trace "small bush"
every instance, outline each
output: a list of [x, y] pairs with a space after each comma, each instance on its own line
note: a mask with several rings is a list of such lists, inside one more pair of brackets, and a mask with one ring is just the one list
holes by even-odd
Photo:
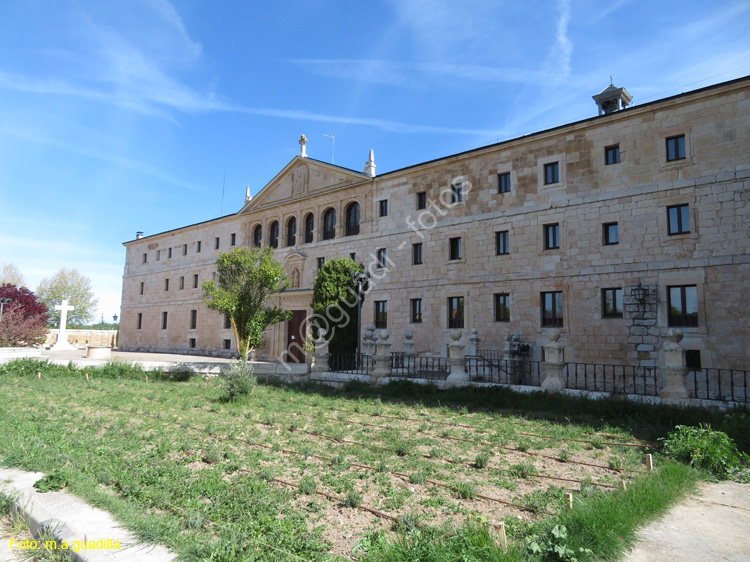
[[485, 451], [478, 454], [475, 459], [475, 467], [479, 469], [484, 468], [488, 466], [491, 455], [490, 453]]
[[238, 361], [230, 364], [229, 368], [223, 371], [222, 376], [222, 382], [225, 393], [224, 397], [226, 401], [234, 401], [250, 394], [257, 385], [257, 379], [254, 375], [252, 364], [248, 362], [242, 362]]
[[362, 502], [362, 497], [360, 493], [355, 490], [350, 490], [347, 494], [344, 503], [344, 507], [356, 508], [360, 506]]
[[416, 472], [409, 474], [409, 482], [413, 484], [418, 484], [420, 485], [425, 483], [426, 479], [424, 473], [420, 472]]
[[476, 490], [473, 484], [466, 482], [462, 482], [457, 485], [455, 489], [457, 494], [459, 498], [468, 500], [476, 497]]
[[300, 494], [305, 495], [311, 495], [315, 493], [317, 489], [317, 484], [314, 478], [308, 475], [302, 478], [299, 484], [299, 490]]
[[64, 488], [68, 485], [68, 481], [64, 475], [58, 472], [54, 472], [47, 475], [34, 483], [33, 487], [42, 493], [50, 491], [58, 491]]
[[735, 478], [748, 479], [749, 475], [747, 470], [750, 460], [747, 454], [739, 452], [733, 440], [725, 433], [713, 430], [709, 426], [703, 427], [679, 426], [665, 438], [661, 438], [664, 454], [678, 461], [708, 472], [720, 479], [730, 479]]

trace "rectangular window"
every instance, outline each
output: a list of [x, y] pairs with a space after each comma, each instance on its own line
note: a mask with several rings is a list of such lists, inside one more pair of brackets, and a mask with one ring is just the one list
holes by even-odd
[[220, 237], [216, 237], [215, 240], [215, 249], [217, 249], [217, 251], [220, 247]]
[[377, 250], [377, 259], [376, 268], [380, 269], [386, 267], [387, 253], [386, 248], [382, 248]]
[[498, 174], [498, 193], [507, 193], [511, 191], [511, 177], [509, 172], [507, 172]]
[[168, 312], [164, 311], [162, 313], [162, 320], [161, 327], [163, 330], [167, 329], [168, 319]]
[[449, 238], [449, 260], [458, 260], [462, 258], [462, 241], [461, 237]]
[[509, 231], [496, 231], [496, 255], [505, 255], [509, 254]]
[[685, 142], [685, 135], [678, 135], [680, 136], [671, 137], [666, 139], [667, 161], [673, 161], [687, 158], [686, 157]]
[[196, 348], [197, 343], [196, 338], [189, 338], [189, 347], [192, 348]]
[[170, 248], [172, 247], [168, 248], [168, 259], [171, 259], [172, 257], [172, 248]]
[[690, 220], [689, 207], [688, 203], [683, 205], [671, 206], [667, 208], [668, 214], [668, 225], [669, 235], [690, 233]]
[[187, 256], [188, 246], [187, 244], [184, 244], [183, 247], [183, 256]]
[[317, 259], [317, 269], [318, 271], [323, 268], [323, 267], [325, 263], [325, 259], [324, 257], [320, 257], [318, 258]]
[[169, 291], [169, 278], [166, 278], [164, 282], [164, 291]]
[[226, 329], [231, 329], [232, 325], [231, 324], [231, 320], [229, 316], [228, 315], [224, 315], [224, 321], [223, 328]]
[[448, 297], [448, 329], [464, 329], [464, 297]]
[[229, 339], [224, 339], [223, 342], [223, 346], [225, 350], [230, 350], [231, 348], [231, 340]]
[[200, 253], [202, 248], [202, 243], [201, 241], [197, 241], [196, 249], [196, 253]]
[[423, 264], [422, 243], [416, 243], [412, 245], [412, 259], [413, 265], [419, 265]]
[[411, 323], [422, 323], [422, 301], [421, 297], [416, 299], [411, 299]]
[[610, 223], [604, 223], [602, 229], [603, 227], [603, 245], [614, 245], [619, 243], [619, 230], [617, 221]]
[[457, 184], [455, 185], [451, 185], [451, 203], [457, 203], [463, 201], [463, 193], [462, 184]]
[[388, 200], [383, 200], [379, 201], [379, 216], [382, 217], [388, 216]]
[[147, 253], [144, 253], [142, 257], [142, 263], [147, 263], [147, 259], [148, 255]]
[[544, 165], [544, 184], [547, 185], [557, 183], [559, 182], [559, 162], [552, 162]]
[[555, 224], [544, 225], [544, 250], [559, 249], [560, 245], [559, 230], [559, 224], [555, 223]]
[[606, 288], [601, 290], [602, 298], [602, 318], [623, 318], [623, 293], [622, 288]]
[[236, 244], [236, 233], [232, 233], [230, 236], [230, 244], [231, 246], [235, 246]]
[[612, 145], [614, 146], [605, 147], [605, 165], [609, 165], [616, 164], [621, 162], [621, 157], [620, 152], [619, 145]]
[[179, 288], [180, 290], [184, 290], [184, 276], [180, 276], [179, 281]]
[[508, 322], [510, 319], [510, 309], [509, 311], [510, 301], [509, 294], [506, 293], [494, 294], [494, 302], [495, 322]]
[[193, 288], [196, 289], [198, 288], [199, 284], [199, 276], [198, 274], [194, 274], [193, 277]]
[[387, 329], [387, 312], [388, 308], [387, 305], [387, 301], [374, 301], [375, 317], [375, 327], [378, 329]]
[[140, 282], [140, 295], [143, 295], [144, 293], [144, 282]]
[[194, 309], [195, 310], [191, 310], [190, 315], [190, 329], [194, 331], [197, 327], [197, 313], [198, 311]]
[[702, 370], [700, 350], [685, 350], [685, 365], [687, 369], [692, 370]]
[[541, 292], [542, 324], [543, 327], [563, 327], [563, 298], [561, 290], [553, 292]]
[[137, 329], [140, 330], [142, 329], [143, 314], [142, 313], [138, 313], [137, 316]]
[[686, 285], [684, 286], [667, 286], [668, 312], [668, 325], [671, 327], [698, 327], [698, 308], [697, 287], [694, 285]]
[[156, 253], [156, 261], [160, 261], [161, 250], [157, 250]]
[[350, 257], [351, 260], [356, 262], [356, 254], [355, 252], [351, 252], [349, 257]]
[[417, 210], [421, 210], [426, 209], [427, 205], [426, 192], [419, 192], [415, 195], [417, 195]]

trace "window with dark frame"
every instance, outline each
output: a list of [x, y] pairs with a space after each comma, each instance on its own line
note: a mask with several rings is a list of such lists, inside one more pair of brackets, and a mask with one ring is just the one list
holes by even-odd
[[143, 313], [138, 313], [137, 316], [137, 329], [140, 330], [142, 329]]
[[197, 341], [196, 338], [189, 338], [189, 347], [194, 349], [197, 345]]
[[604, 223], [602, 229], [603, 227], [603, 245], [615, 245], [619, 243], [619, 228], [617, 222], [613, 222], [609, 223]]
[[421, 210], [426, 209], [427, 205], [427, 203], [426, 192], [422, 191], [424, 192], [419, 192], [416, 194], [417, 198], [417, 210]]
[[223, 342], [223, 348], [226, 350], [230, 350], [231, 348], [231, 340], [229, 339], [224, 339]]
[[602, 318], [623, 318], [623, 293], [622, 288], [605, 288], [601, 290], [602, 302]]
[[190, 311], [190, 329], [192, 330], [197, 329], [197, 315], [198, 311], [194, 309]]
[[325, 212], [323, 219], [324, 223], [323, 236], [323, 240], [335, 239], [336, 215], [336, 211], [332, 207]]
[[668, 162], [684, 159], [686, 158], [685, 139], [685, 135], [680, 135], [678, 136], [670, 137], [666, 139], [666, 158]]
[[683, 204], [681, 205], [670, 206], [667, 208], [668, 216], [668, 231], [669, 235], [690, 233], [690, 221], [689, 204]]
[[541, 292], [541, 299], [542, 327], [563, 327], [563, 296], [561, 291], [554, 291], [552, 292]]
[[685, 350], [685, 367], [689, 370], [702, 370], [701, 358], [700, 350]]
[[147, 263], [148, 254], [146, 253], [145, 252], [142, 256], [142, 263], [145, 264]]
[[179, 290], [184, 290], [184, 288], [185, 282], [184, 284], [185, 279], [184, 276], [180, 276], [179, 281]]
[[614, 145], [612, 146], [605, 147], [605, 165], [609, 165], [616, 164], [621, 162], [621, 156], [620, 152], [619, 145]]
[[286, 233], [287, 241], [287, 245], [288, 247], [296, 245], [297, 224], [296, 217], [291, 217], [287, 223], [287, 235]]
[[544, 225], [544, 250], [559, 249], [560, 247], [559, 223]]
[[459, 183], [460, 184], [451, 185], [451, 203], [457, 203], [463, 201], [463, 186]]
[[216, 237], [215, 240], [215, 248], [217, 251], [220, 247], [220, 237]]
[[172, 247], [168, 248], [168, 259], [171, 259], [172, 257]]
[[187, 244], [183, 244], [183, 256], [187, 256], [188, 249], [188, 245]]
[[230, 236], [230, 246], [235, 246], [236, 244], [236, 233], [231, 233]]
[[196, 249], [196, 253], [200, 253], [202, 248], [202, 243], [201, 241], [197, 241]]
[[169, 278], [166, 278], [164, 282], [164, 292], [169, 291]]
[[376, 268], [381, 269], [387, 267], [387, 251], [385, 248], [377, 249], [377, 259]]
[[168, 321], [168, 312], [164, 311], [162, 313], [162, 320], [161, 327], [163, 330], [167, 329]]
[[140, 282], [140, 295], [143, 295], [144, 293], [144, 286], [145, 286], [144, 282]]
[[494, 304], [495, 322], [506, 322], [510, 321], [510, 297], [508, 293], [499, 293], [494, 295]]
[[272, 248], [278, 248], [279, 236], [279, 231], [280, 229], [278, 221], [273, 221], [270, 226], [269, 231], [269, 246]]
[[464, 329], [464, 297], [448, 297], [448, 329]]
[[232, 325], [231, 324], [231, 319], [228, 315], [224, 315], [224, 320], [223, 329], [231, 329]]
[[422, 243], [413, 243], [412, 246], [412, 261], [413, 265], [419, 265], [423, 264], [423, 256], [422, 251], [423, 253]]
[[318, 257], [317, 260], [317, 270], [320, 271], [323, 267], [325, 263], [325, 257]]
[[511, 191], [511, 176], [509, 171], [504, 173], [498, 173], [498, 193], [507, 193]]
[[505, 255], [509, 254], [509, 231], [499, 231], [495, 233], [496, 243], [496, 255]]
[[699, 326], [697, 285], [684, 285], [680, 286], [667, 286], [668, 326], [673, 327], [695, 327]]
[[422, 298], [410, 299], [411, 307], [411, 323], [422, 323]]
[[356, 262], [356, 256], [357, 256], [355, 252], [351, 252], [349, 257], [350, 257], [351, 260]]
[[253, 233], [253, 243], [254, 247], [260, 248], [262, 241], [262, 225], [259, 224], [254, 227]]
[[313, 213], [309, 213], [305, 219], [305, 237], [304, 239], [305, 243], [312, 243], [314, 240], [314, 217]]
[[387, 329], [387, 319], [388, 312], [387, 301], [374, 301], [375, 318], [374, 319], [375, 327], [378, 329]]
[[379, 217], [384, 217], [388, 216], [388, 200], [380, 200], [379, 203]]
[[345, 235], [347, 236], [358, 235], [360, 232], [360, 206], [356, 201], [347, 206], [346, 212]]
[[194, 274], [193, 277], [193, 288], [196, 289], [198, 288], [199, 284], [199, 276], [198, 274]]
[[461, 237], [455, 237], [449, 239], [449, 260], [458, 260], [462, 259], [462, 241]]
[[559, 183], [559, 162], [552, 162], [544, 165], [544, 184], [547, 185], [557, 183]]

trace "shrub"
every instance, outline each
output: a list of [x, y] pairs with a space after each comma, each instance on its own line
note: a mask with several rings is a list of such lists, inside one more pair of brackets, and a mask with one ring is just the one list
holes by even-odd
[[0, 289], [0, 297], [12, 299], [10, 303], [4, 305], [4, 310], [0, 322], [0, 347], [15, 347], [39, 345], [43, 343], [46, 338], [47, 332], [46, 324], [48, 316], [48, 310], [46, 304], [38, 300], [36, 295], [24, 287], [19, 287], [9, 284], [1, 284]]
[[257, 383], [257, 379], [253, 373], [253, 368], [251, 363], [238, 361], [230, 364], [229, 368], [223, 371], [222, 375], [225, 394], [224, 398], [228, 401], [233, 401], [248, 395], [252, 392]]
[[314, 478], [308, 475], [302, 478], [299, 484], [299, 490], [300, 494], [305, 495], [311, 495], [315, 493], [317, 489], [317, 484]]
[[344, 503], [344, 507], [356, 508], [360, 506], [362, 502], [362, 497], [360, 493], [355, 490], [350, 490], [347, 494]]
[[720, 479], [742, 478], [747, 480], [748, 476], [747, 469], [750, 459], [747, 454], [739, 452], [734, 442], [726, 433], [714, 430], [710, 426], [702, 427], [696, 427], [677, 425], [676, 431], [672, 432], [665, 438], [660, 439], [663, 443], [663, 453], [668, 456], [678, 461], [708, 472]]

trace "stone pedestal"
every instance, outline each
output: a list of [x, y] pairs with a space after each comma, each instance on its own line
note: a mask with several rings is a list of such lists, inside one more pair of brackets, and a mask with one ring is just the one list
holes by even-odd
[[327, 333], [323, 328], [319, 330], [318, 338], [314, 340], [313, 364], [310, 369], [311, 373], [321, 373], [329, 370], [328, 361], [329, 356], [328, 347], [328, 341], [326, 337]]
[[415, 344], [412, 340], [413, 336], [412, 332], [408, 331], [405, 335], [406, 340], [403, 344], [404, 358], [409, 358], [416, 357]]
[[689, 402], [689, 396], [686, 384], [687, 369], [685, 367], [685, 352], [679, 343], [683, 338], [683, 334], [678, 331], [670, 329], [665, 336], [666, 340], [663, 345], [663, 352], [664, 366], [661, 370], [661, 385], [660, 396], [663, 403], [672, 404], [683, 404]]
[[372, 324], [368, 324], [365, 328], [365, 335], [363, 336], [363, 340], [361, 344], [361, 354], [364, 355], [371, 356], [375, 354], [375, 343], [378, 337], [375, 335], [376, 327]]
[[476, 328], [471, 330], [471, 334], [469, 337], [469, 350], [468, 355], [473, 356], [478, 356], [478, 345], [481, 340], [478, 336], [478, 332]]
[[389, 334], [387, 330], [381, 330], [378, 334], [379, 338], [375, 344], [375, 366], [370, 379], [376, 384], [384, 384], [386, 378], [391, 375], [391, 343], [388, 342]]
[[549, 337], [550, 343], [544, 346], [545, 356], [545, 362], [542, 363], [542, 367], [546, 377], [542, 380], [541, 389], [552, 392], [559, 392], [565, 387], [563, 374], [565, 366], [564, 358], [564, 345], [559, 343], [560, 333], [558, 330], [552, 330]]
[[87, 346], [87, 358], [104, 359], [111, 359], [111, 354], [112, 348], [109, 346]]
[[452, 340], [449, 345], [450, 353], [449, 363], [450, 367], [450, 374], [443, 383], [442, 388], [448, 388], [466, 386], [470, 381], [469, 375], [465, 370], [465, 359], [464, 344], [460, 343], [461, 333], [459, 330], [451, 330], [450, 335]]

